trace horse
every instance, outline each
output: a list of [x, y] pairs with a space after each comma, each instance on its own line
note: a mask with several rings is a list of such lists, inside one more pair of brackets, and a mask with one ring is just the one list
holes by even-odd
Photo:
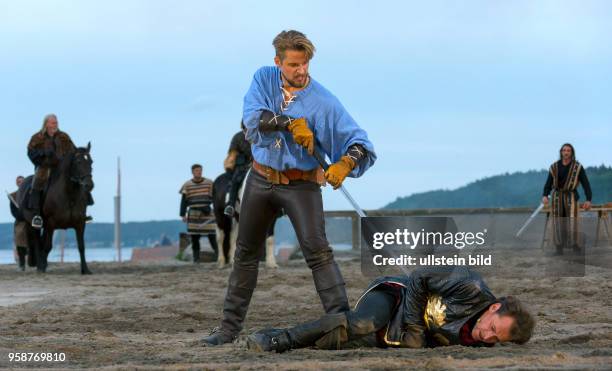
[[[224, 214], [226, 203], [227, 194], [229, 191], [229, 184], [232, 177], [232, 172], [228, 171], [218, 176], [213, 183], [213, 210], [216, 222], [216, 231], [217, 245], [220, 247], [217, 262], [219, 268], [223, 268], [227, 263], [233, 264], [236, 245], [239, 222], [240, 206], [243, 196], [246, 182], [251, 170], [249, 170], [242, 183], [239, 189], [236, 203], [234, 206], [235, 212], [232, 218]], [[274, 255], [274, 231], [275, 221], [271, 225], [267, 232], [265, 260], [265, 266], [268, 268], [278, 268]]]
[[85, 250], [84, 235], [86, 223], [86, 210], [88, 199], [88, 193], [93, 189], [94, 185], [92, 178], [92, 165], [93, 161], [90, 154], [91, 142], [85, 147], [77, 148], [62, 158], [56, 168], [52, 172], [44, 196], [41, 211], [44, 222], [43, 232], [30, 226], [33, 215], [32, 210], [26, 208], [27, 204], [26, 196], [32, 183], [32, 175], [20, 187], [18, 193], [19, 203], [28, 224], [27, 232], [29, 245], [34, 247], [37, 271], [42, 273], [46, 272], [48, 261], [48, 256], [52, 248], [53, 234], [56, 229], [75, 229], [81, 265], [81, 274], [91, 274], [85, 258]]

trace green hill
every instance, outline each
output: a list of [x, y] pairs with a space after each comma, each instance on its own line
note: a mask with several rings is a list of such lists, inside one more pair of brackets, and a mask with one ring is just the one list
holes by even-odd
[[[547, 176], [547, 170], [510, 173], [493, 176], [478, 180], [453, 190], [437, 190], [420, 193], [416, 193], [406, 197], [400, 197], [383, 208], [390, 209], [452, 208], [506, 207], [514, 207], [533, 206], [539, 203]], [[593, 194], [593, 203], [612, 202], [612, 167], [602, 166], [596, 167], [587, 167], [586, 171], [590, 182]], [[580, 199], [585, 200], [581, 187], [579, 187]]]

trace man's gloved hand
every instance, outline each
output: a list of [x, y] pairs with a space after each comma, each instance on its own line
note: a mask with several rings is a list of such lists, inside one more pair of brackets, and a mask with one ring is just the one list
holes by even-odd
[[305, 118], [299, 118], [294, 120], [288, 125], [287, 129], [292, 133], [294, 141], [298, 144], [302, 146], [307, 149], [308, 153], [312, 155], [314, 151], [314, 134], [308, 126], [307, 122]]
[[345, 155], [337, 162], [329, 166], [327, 170], [324, 175], [328, 183], [330, 183], [333, 187], [335, 189], [339, 188], [346, 177], [353, 169], [355, 166], [355, 162], [350, 157]]

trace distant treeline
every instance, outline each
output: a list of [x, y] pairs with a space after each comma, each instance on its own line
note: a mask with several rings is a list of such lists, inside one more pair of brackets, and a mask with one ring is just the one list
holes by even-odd
[[[437, 190], [420, 193], [416, 193], [406, 197], [400, 197], [383, 208], [389, 209], [453, 208], [507, 207], [521, 207], [537, 205], [540, 201], [548, 174], [547, 170], [535, 171], [507, 173], [481, 179], [454, 190]], [[586, 170], [593, 194], [593, 203], [612, 202], [612, 167], [602, 166], [596, 167], [587, 167]], [[586, 197], [579, 186], [580, 200], [584, 201]]]
[[[135, 222], [122, 223], [122, 245], [130, 247], [140, 247], [156, 245], [164, 236], [174, 243], [178, 241], [179, 233], [185, 232], [185, 224], [179, 220]], [[114, 223], [92, 223], [87, 226], [85, 237], [87, 246], [98, 247], [111, 247], [114, 242]], [[351, 223], [349, 219], [337, 218], [327, 218], [326, 223], [326, 230], [331, 242], [338, 243], [351, 243]], [[275, 234], [278, 243], [294, 245], [297, 240], [293, 229], [288, 219], [284, 217], [277, 222]], [[1, 223], [0, 228], [0, 248], [13, 248], [13, 223]], [[71, 247], [76, 246], [74, 231], [70, 230], [66, 235], [66, 246]], [[56, 244], [57, 240], [59, 234], [56, 234]]]
[[[415, 194], [399, 198], [384, 207], [390, 209], [505, 207], [514, 207], [533, 206], [539, 203], [548, 171], [541, 170], [498, 175], [479, 180], [454, 190], [438, 190]], [[152, 246], [164, 236], [176, 244], [180, 232], [185, 232], [185, 224], [178, 220], [167, 221], [132, 222], [122, 223], [122, 246]], [[612, 168], [603, 166], [597, 167], [590, 167], [586, 169], [594, 196], [593, 203], [612, 202]], [[85, 238], [88, 246], [107, 247], [113, 246], [114, 236], [114, 225], [110, 223], [93, 223], [87, 226]], [[351, 220], [346, 218], [326, 218], [326, 233], [331, 243], [351, 243]], [[278, 221], [275, 233], [277, 243], [293, 245], [297, 243], [294, 230], [286, 216]], [[0, 227], [0, 248], [11, 248], [13, 243], [12, 231], [12, 223], [2, 223]], [[68, 231], [66, 238], [66, 246], [76, 246], [74, 231]], [[580, 188], [581, 198], [584, 202], [584, 196]]]

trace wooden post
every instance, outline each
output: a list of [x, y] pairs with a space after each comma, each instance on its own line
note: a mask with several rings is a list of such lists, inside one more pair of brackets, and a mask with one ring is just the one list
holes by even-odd
[[610, 233], [609, 226], [610, 222], [609, 217], [609, 211], [602, 211], [602, 217], [601, 217], [603, 224], [604, 229], [606, 233], [608, 241], [608, 246], [612, 248], [612, 237]]
[[64, 254], [65, 246], [66, 234], [66, 230], [59, 230], [60, 234], [60, 262], [63, 263], [64, 263]]
[[117, 192], [114, 198], [114, 210], [115, 214], [114, 227], [114, 243], [116, 251], [117, 257], [118, 262], [122, 262], [121, 245], [121, 182], [120, 161], [120, 157], [117, 160]]
[[360, 248], [361, 236], [361, 232], [360, 217], [356, 214], [355, 214], [351, 217], [352, 221], [352, 249], [355, 250], [359, 250]]

